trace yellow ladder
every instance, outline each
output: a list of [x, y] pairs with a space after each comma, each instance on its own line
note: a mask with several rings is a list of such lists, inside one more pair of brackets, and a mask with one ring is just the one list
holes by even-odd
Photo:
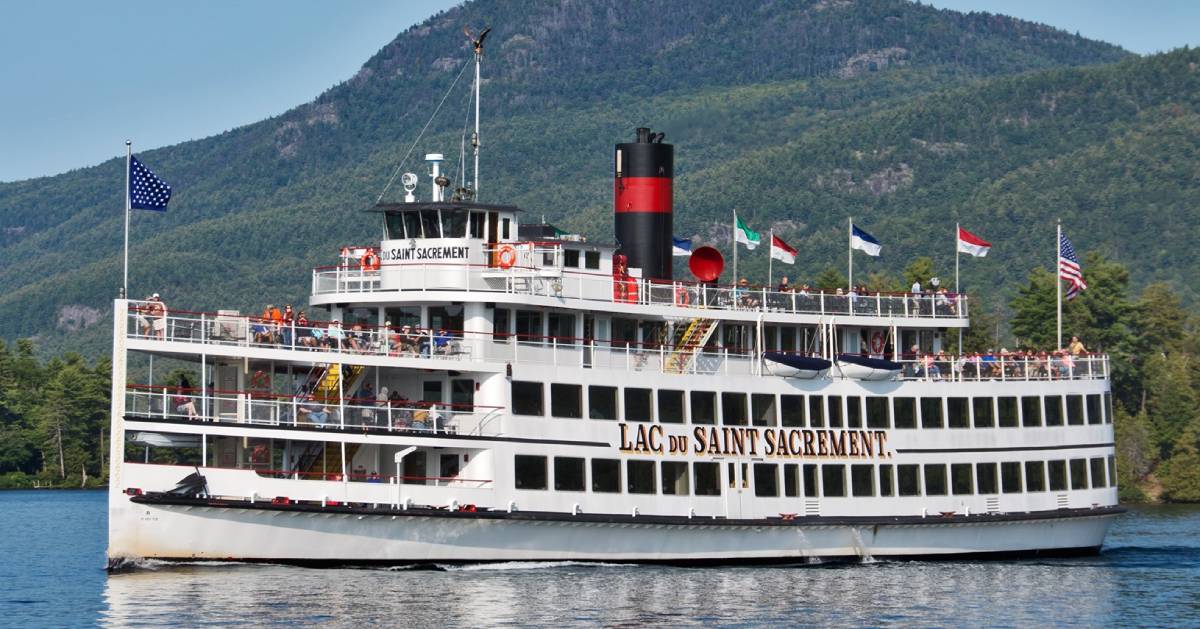
[[685, 373], [690, 367], [697, 353], [703, 349], [716, 329], [716, 320], [704, 318], [695, 318], [681, 332], [675, 335], [672, 351], [668, 356], [663, 369], [668, 373]]
[[[327, 404], [337, 403], [340, 399], [339, 392], [339, 375], [342, 365], [334, 363], [329, 364], [314, 390], [313, 394], [316, 399]], [[342, 393], [349, 394], [354, 390], [354, 386], [358, 378], [364, 371], [364, 366], [353, 365], [346, 368], [341, 389]]]

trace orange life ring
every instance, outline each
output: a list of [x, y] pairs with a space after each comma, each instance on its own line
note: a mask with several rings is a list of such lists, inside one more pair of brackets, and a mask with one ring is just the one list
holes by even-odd
[[380, 257], [375, 253], [373, 248], [369, 248], [360, 260], [360, 268], [365, 271], [370, 271], [379, 270], [380, 266]]
[[681, 306], [686, 306], [690, 305], [690, 294], [686, 287], [682, 285], [677, 285], [675, 292], [675, 304]]
[[258, 370], [250, 377], [250, 387], [256, 389], [270, 389], [270, 377], [264, 370]]
[[880, 331], [876, 330], [872, 334], [870, 338], [870, 349], [873, 354], [881, 354], [885, 351], [886, 343], [884, 336]]
[[516, 262], [516, 250], [512, 245], [504, 244], [497, 249], [497, 264], [500, 268], [507, 269], [512, 268]]

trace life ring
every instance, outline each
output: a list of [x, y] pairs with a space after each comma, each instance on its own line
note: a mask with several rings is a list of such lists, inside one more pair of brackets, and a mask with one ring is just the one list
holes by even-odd
[[250, 386], [254, 389], [270, 389], [270, 376], [262, 370], [256, 370], [250, 379]]
[[497, 265], [503, 269], [508, 269], [513, 267], [516, 262], [516, 250], [512, 245], [504, 244], [497, 249]]
[[679, 306], [686, 306], [690, 305], [690, 293], [684, 285], [678, 285], [675, 290], [675, 304]]
[[360, 260], [360, 268], [365, 271], [370, 271], [379, 270], [380, 266], [380, 257], [375, 253], [373, 248], [367, 250]]
[[877, 330], [873, 332], [870, 338], [870, 348], [872, 354], [881, 354], [884, 352], [886, 345], [886, 341], [882, 332]]

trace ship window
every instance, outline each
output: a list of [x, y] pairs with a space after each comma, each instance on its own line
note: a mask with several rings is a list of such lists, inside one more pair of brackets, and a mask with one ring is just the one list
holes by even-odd
[[951, 490], [954, 495], [969, 495], [974, 493], [974, 484], [972, 476], [972, 464], [968, 463], [958, 463], [950, 465], [951, 477]]
[[867, 427], [877, 429], [885, 429], [889, 428], [888, 406], [888, 398], [880, 396], [868, 396], [866, 399], [866, 411]]
[[420, 214], [423, 232], [425, 238], [441, 238], [441, 232], [438, 211], [434, 210], [422, 210]]
[[458, 476], [461, 468], [460, 461], [460, 456], [457, 454], [442, 454], [439, 458], [439, 476], [444, 479], [451, 479]]
[[893, 465], [879, 465], [879, 484], [880, 496], [892, 496], [894, 492], [893, 481]]
[[754, 491], [756, 496], [763, 497], [774, 497], [779, 495], [778, 478], [778, 465], [771, 463], [758, 463], [754, 465]]
[[657, 391], [658, 407], [658, 420], [662, 423], [685, 423], [684, 396], [684, 392], [677, 390], [665, 390], [661, 389]]
[[464, 307], [460, 304], [453, 304], [449, 306], [437, 307], [430, 307], [428, 311], [430, 325], [428, 326], [435, 330], [446, 330], [459, 335], [464, 327]]
[[415, 211], [408, 211], [403, 213], [403, 218], [405, 229], [405, 237], [411, 239], [423, 238], [423, 233], [421, 227], [421, 222], [419, 213]]
[[809, 426], [815, 428], [824, 427], [824, 401], [821, 396], [813, 395], [809, 395]]
[[722, 423], [726, 425], [747, 425], [746, 394], [737, 392], [724, 392], [721, 394], [722, 416]]
[[845, 478], [845, 465], [839, 464], [826, 464], [821, 466], [822, 484], [822, 495], [828, 497], [842, 497], [846, 495]]
[[399, 213], [388, 213], [386, 216], [386, 223], [388, 239], [401, 239], [405, 238], [403, 220], [403, 215]]
[[894, 416], [893, 414], [894, 427], [897, 429], [916, 429], [915, 398], [909, 397], [897, 397], [893, 399]]
[[547, 489], [547, 458], [543, 456], [516, 455], [514, 459], [515, 463], [514, 476], [516, 489], [542, 490]]
[[968, 402], [968, 398], [962, 397], [947, 397], [947, 409], [948, 423], [950, 428], [970, 428], [970, 422]]
[[1067, 488], [1067, 469], [1065, 460], [1054, 460], [1047, 463], [1047, 468], [1049, 480], [1049, 486], [1051, 491], [1065, 491]]
[[978, 463], [976, 466], [977, 486], [979, 494], [999, 494], [998, 483], [997, 467], [996, 463]]
[[551, 416], [565, 418], [582, 418], [582, 385], [551, 383]]
[[626, 388], [624, 391], [624, 408], [626, 421], [648, 422], [653, 420], [652, 415], [651, 389], [635, 388]]
[[1113, 421], [1113, 408], [1111, 392], [1106, 392], [1104, 395], [1105, 423], [1111, 424]]
[[1045, 422], [1046, 426], [1059, 426], [1063, 425], [1062, 396], [1045, 396]]
[[1085, 423], [1084, 418], [1083, 395], [1071, 394], [1066, 396], [1066, 403], [1068, 424], [1073, 425], [1082, 425]]
[[847, 427], [852, 428], [862, 428], [862, 402], [860, 396], [846, 396], [847, 422]]
[[586, 251], [584, 254], [584, 260], [585, 268], [590, 269], [600, 269], [600, 253], [597, 251]]
[[1109, 486], [1116, 487], [1117, 483], [1117, 472], [1115, 462], [1115, 455], [1111, 455], [1107, 457], [1107, 462], [1108, 482]]
[[815, 498], [820, 496], [817, 480], [817, 470], [818, 466], [814, 464], [805, 464], [802, 469], [803, 471], [803, 487], [805, 496]]
[[714, 462], [696, 462], [692, 464], [693, 474], [693, 482], [695, 495], [700, 496], [715, 496], [721, 493], [719, 473], [719, 464]]
[[638, 326], [636, 320], [616, 317], [612, 318], [612, 345], [615, 347], [628, 347], [637, 343], [637, 332]]
[[505, 342], [510, 338], [511, 312], [509, 309], [498, 308], [494, 310], [493, 321], [493, 340], [497, 342]]
[[654, 461], [636, 460], [626, 460], [627, 487], [630, 494], [656, 494], [655, 471]]
[[480, 239], [484, 238], [486, 219], [486, 214], [482, 212], [471, 212], [470, 214], [469, 235], [471, 238]]
[[756, 426], [773, 426], [777, 425], [775, 406], [775, 394], [752, 394], [751, 399], [753, 418], [752, 424]]
[[919, 466], [914, 464], [897, 465], [897, 470], [898, 492], [900, 496], [917, 496], [921, 495], [920, 489]]
[[841, 428], [843, 425], [843, 417], [842, 396], [828, 396], [828, 425], [832, 428]]
[[784, 485], [784, 494], [788, 497], [796, 497], [800, 496], [799, 474], [799, 464], [784, 464], [782, 469]]
[[714, 392], [704, 391], [692, 391], [690, 395], [691, 401], [691, 419], [693, 424], [716, 424], [716, 397]]
[[467, 236], [467, 212], [464, 210], [443, 210], [443, 220], [445, 237], [450, 238], [463, 238]]
[[1045, 491], [1045, 464], [1041, 461], [1027, 461], [1025, 464], [1025, 478], [1027, 491], [1032, 492], [1040, 492]]
[[804, 395], [796, 395], [782, 394], [780, 399], [781, 425], [788, 427], [804, 427]]
[[1039, 398], [1035, 396], [1026, 396], [1021, 398], [1022, 425], [1026, 427], [1040, 427], [1042, 424], [1041, 410], [1042, 406]]
[[583, 458], [569, 457], [554, 457], [554, 484], [556, 490], [567, 491], [585, 491], [585, 467]]
[[923, 429], [939, 429], [945, 427], [942, 404], [942, 399], [933, 397], [921, 398], [921, 424]]
[[1086, 396], [1087, 416], [1089, 424], [1100, 424], [1104, 423], [1101, 408], [1101, 396], [1098, 394], [1090, 394]]
[[851, 485], [852, 495], [856, 497], [867, 497], [874, 496], [874, 466], [863, 464], [851, 465]]
[[1089, 459], [1091, 486], [1094, 488], [1106, 488], [1105, 461], [1103, 457]]
[[518, 310], [516, 313], [516, 333], [518, 342], [539, 342], [543, 339], [542, 320], [542, 314], [540, 311]]
[[1021, 464], [1017, 462], [1004, 462], [1000, 464], [1002, 491], [1005, 493], [1022, 493]]
[[549, 336], [554, 337], [554, 341], [559, 345], [573, 345], [578, 342], [575, 336], [575, 315], [571, 314], [555, 312], [551, 312], [547, 314], [548, 332]]
[[[996, 425], [993, 410], [992, 398], [986, 397], [978, 397], [972, 399], [974, 419], [974, 426], [977, 428], [992, 428]], [[1012, 401], [1012, 419], [1015, 424], [1016, 418], [1015, 398], [1001, 398], [1001, 413], [1004, 414], [1004, 400]]]
[[600, 493], [619, 493], [621, 486], [620, 461], [616, 459], [591, 459], [592, 491]]
[[573, 249], [564, 249], [563, 253], [564, 267], [573, 268], [579, 268], [579, 250]]
[[397, 329], [404, 325], [421, 327], [421, 308], [418, 306], [410, 307], [391, 307], [385, 308], [385, 321], [390, 321], [393, 327]]
[[617, 419], [617, 389], [613, 387], [596, 385], [592, 385], [588, 387], [589, 409], [589, 419], [612, 420]]
[[1017, 403], [1017, 398], [1012, 396], [1004, 396], [997, 398], [998, 414], [998, 422], [1000, 427], [1005, 428], [1014, 428], [1019, 425]]
[[783, 326], [780, 331], [781, 351], [788, 352], [792, 352], [796, 351], [796, 329], [792, 326]]
[[501, 239], [506, 240], [510, 239], [511, 227], [511, 218], [503, 218], [501, 222]]
[[525, 415], [540, 416], [544, 415], [543, 384], [539, 382], [513, 381], [511, 386], [512, 402], [512, 412], [516, 415]]
[[925, 495], [929, 496], [946, 495], [947, 491], [946, 466], [943, 464], [926, 464], [923, 468], [925, 484]]
[[689, 487], [688, 466], [687, 462], [671, 461], [663, 461], [661, 464], [661, 471], [662, 493], [669, 495], [689, 495]]
[[[414, 456], [409, 456], [403, 459], [403, 467], [402, 472], [404, 479], [403, 484], [425, 485], [427, 474], [427, 458], [422, 454]], [[334, 462], [334, 465], [340, 465], [340, 462]]]

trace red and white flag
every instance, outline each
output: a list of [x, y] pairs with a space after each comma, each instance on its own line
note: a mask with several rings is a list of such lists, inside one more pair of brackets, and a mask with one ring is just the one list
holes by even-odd
[[794, 264], [797, 250], [787, 244], [777, 236], [772, 235], [772, 239], [770, 253], [770, 257], [786, 264]]
[[985, 257], [992, 246], [990, 243], [960, 227], [958, 229], [958, 252], [965, 253], [977, 257]]

